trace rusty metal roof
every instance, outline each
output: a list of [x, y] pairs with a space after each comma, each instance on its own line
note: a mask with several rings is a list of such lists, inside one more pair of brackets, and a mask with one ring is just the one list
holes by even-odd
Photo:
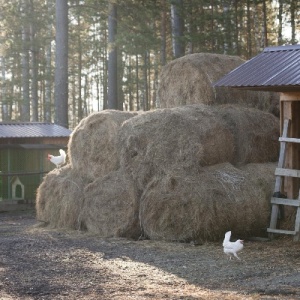
[[72, 132], [68, 129], [63, 127], [56, 124], [49, 123], [31, 122], [25, 122], [21, 123], [17, 122], [11, 123], [6, 123], [0, 122], [0, 139], [3, 138], [46, 138], [69, 137]]
[[271, 47], [265, 48], [263, 52], [241, 65], [213, 84], [216, 87], [230, 87], [247, 89], [264, 90], [276, 91], [283, 92], [288, 91], [292, 92], [296, 91], [300, 91], [300, 45], [289, 45], [287, 46]]

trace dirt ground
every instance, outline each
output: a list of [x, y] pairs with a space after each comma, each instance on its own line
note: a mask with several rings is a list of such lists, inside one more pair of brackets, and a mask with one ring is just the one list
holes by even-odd
[[292, 242], [291, 238], [281, 238], [271, 241], [245, 241], [245, 248], [240, 254], [241, 260], [228, 260], [222, 251], [222, 241], [218, 243], [208, 243], [197, 245], [146, 240], [138, 241], [112, 238], [105, 239], [83, 233], [49, 229], [38, 227], [33, 213], [26, 213], [0, 213], [0, 299], [45, 299], [49, 300], [58, 299], [300, 299], [300, 244]]

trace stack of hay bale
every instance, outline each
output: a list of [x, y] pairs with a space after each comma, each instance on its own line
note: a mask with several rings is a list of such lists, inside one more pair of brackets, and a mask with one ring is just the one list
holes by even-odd
[[54, 170], [47, 175], [38, 190], [36, 207], [38, 219], [47, 222], [50, 226], [86, 230], [106, 237], [117, 236], [132, 238], [143, 236], [153, 239], [160, 239], [176, 241], [209, 240], [219, 239], [227, 228], [242, 236], [259, 233], [267, 227], [270, 210], [269, 202], [273, 190], [275, 162], [278, 158], [279, 121], [273, 114], [252, 108], [235, 105], [222, 105], [210, 106], [203, 104], [190, 105], [156, 110], [139, 114], [109, 110], [93, 114], [82, 120], [72, 133], [68, 149], [69, 164], [63, 168]]

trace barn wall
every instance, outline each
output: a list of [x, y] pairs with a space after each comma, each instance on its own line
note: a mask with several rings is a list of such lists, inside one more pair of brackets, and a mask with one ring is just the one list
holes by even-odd
[[[47, 160], [48, 153], [58, 155], [58, 149], [53, 148], [53, 144], [59, 147], [66, 147], [68, 142], [68, 138], [61, 138], [23, 139], [19, 138], [17, 139], [0, 139], [0, 159], [0, 204], [6, 202], [6, 200], [13, 201], [12, 196], [12, 183], [18, 178], [25, 187], [25, 200], [20, 202], [33, 203], [36, 197], [36, 191], [46, 173], [54, 169], [55, 166]], [[51, 145], [51, 147], [43, 149], [35, 149], [25, 148], [20, 145], [26, 145], [30, 144], [34, 146], [42, 144], [47, 145]]]

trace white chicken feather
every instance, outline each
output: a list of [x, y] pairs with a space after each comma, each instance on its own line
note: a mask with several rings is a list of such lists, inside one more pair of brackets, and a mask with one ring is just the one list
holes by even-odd
[[52, 163], [56, 165], [57, 168], [61, 168], [59, 167], [64, 164], [66, 160], [66, 154], [64, 150], [62, 149], [59, 150], [60, 154], [59, 156], [56, 156], [48, 154], [48, 160], [52, 162]]
[[234, 255], [237, 259], [241, 260], [240, 259], [236, 253], [242, 250], [244, 245], [243, 244], [244, 241], [239, 239], [238, 240], [234, 242], [230, 242], [231, 232], [232, 231], [229, 231], [225, 233], [225, 237], [223, 243], [224, 253], [228, 255], [230, 255], [229, 256], [231, 260], [231, 255]]

